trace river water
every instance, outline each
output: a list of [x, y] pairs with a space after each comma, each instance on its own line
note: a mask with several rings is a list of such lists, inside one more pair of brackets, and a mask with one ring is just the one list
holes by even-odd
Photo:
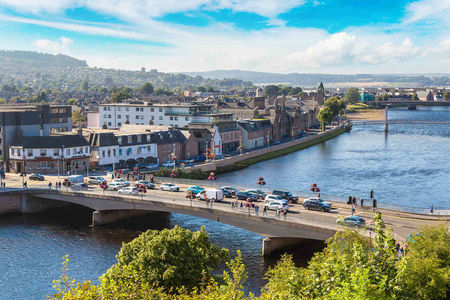
[[[447, 157], [450, 152], [450, 127], [446, 125], [391, 125], [389, 134], [385, 135], [383, 125], [355, 126], [352, 131], [334, 139], [296, 153], [254, 165], [246, 169], [219, 176], [221, 180], [241, 185], [254, 186], [258, 177], [263, 175], [269, 186], [291, 190], [305, 195], [311, 182], [317, 182], [324, 196], [342, 200], [349, 195], [367, 197], [372, 187], [380, 204], [428, 208], [432, 204], [437, 208], [449, 208], [450, 161]], [[78, 207], [30, 215], [16, 215], [0, 216], [0, 300], [42, 299], [52, 291], [52, 281], [59, 277], [63, 255], [70, 255], [69, 274], [78, 280], [95, 280], [115, 262], [115, 257], [123, 242], [129, 241], [147, 228], [155, 229], [168, 228], [178, 225], [191, 230], [197, 230], [204, 225], [213, 242], [229, 249], [233, 255], [240, 249], [248, 272], [247, 291], [257, 292], [264, 283], [263, 276], [268, 267], [274, 264], [276, 258], [264, 260], [261, 256], [261, 236], [230, 226], [212, 221], [172, 213], [169, 220], [162, 222], [143, 217], [130, 224], [124, 223], [108, 227], [89, 228], [91, 218], [90, 211]], [[450, 120], [450, 108], [436, 108], [413, 111], [391, 111], [392, 119], [431, 120]], [[322, 249], [322, 243], [312, 242], [291, 251], [297, 264], [304, 265], [313, 252]]]

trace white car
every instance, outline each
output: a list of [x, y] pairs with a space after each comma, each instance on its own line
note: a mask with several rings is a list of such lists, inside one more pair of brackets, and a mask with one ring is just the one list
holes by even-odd
[[265, 201], [265, 202], [264, 206], [269, 210], [276, 210], [278, 209], [282, 211], [288, 211], [289, 209], [289, 205], [287, 200], [284, 201], [286, 202], [278, 201]]
[[127, 181], [122, 178], [116, 178], [112, 180], [112, 183], [117, 183], [121, 184], [126, 187], [130, 185], [130, 182]]
[[321, 204], [329, 208], [333, 207], [332, 206], [332, 203], [325, 201], [320, 198], [315, 197], [312, 197], [307, 199], [308, 200], [321, 202]]
[[270, 202], [281, 201], [288, 201], [286, 200], [280, 196], [276, 195], [267, 195], [264, 200], [266, 201], [264, 202], [272, 201]]
[[171, 183], [163, 183], [162, 185], [161, 183], [160, 189], [164, 191], [168, 191], [175, 192], [179, 191], [179, 187]]
[[125, 187], [123, 188], [118, 190], [118, 194], [127, 195], [131, 195], [135, 196], [139, 194], [138, 189], [135, 187]]
[[165, 167], [169, 168], [170, 167], [174, 167], [174, 162], [170, 161], [166, 161], [168, 162], [163, 163], [162, 166]]
[[125, 187], [123, 184], [116, 182], [112, 182], [114, 183], [109, 184], [107, 188], [107, 190], [111, 190], [116, 191]]

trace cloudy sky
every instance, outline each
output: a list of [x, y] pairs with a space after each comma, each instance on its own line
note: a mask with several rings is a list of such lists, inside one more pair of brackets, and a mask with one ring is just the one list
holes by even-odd
[[0, 0], [0, 49], [14, 49], [67, 54], [86, 60], [90, 66], [127, 69], [156, 68], [162, 71], [199, 71], [219, 69], [236, 69], [271, 72], [328, 73], [450, 73], [450, 0], [212, 0]]

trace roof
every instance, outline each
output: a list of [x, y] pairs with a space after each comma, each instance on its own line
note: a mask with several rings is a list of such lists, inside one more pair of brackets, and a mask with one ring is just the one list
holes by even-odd
[[89, 146], [88, 140], [79, 135], [62, 135], [58, 136], [26, 136], [18, 138], [9, 146], [17, 146], [22, 147], [25, 149], [33, 149], [56, 148], [63, 148], [61, 147], [69, 148], [85, 146]]
[[255, 120], [239, 120], [238, 122], [240, 126], [244, 128], [247, 132], [253, 132], [263, 130], [266, 128], [267, 128], [271, 127], [271, 123], [269, 119], [257, 119]]
[[151, 133], [151, 141], [157, 144], [163, 144], [176, 143], [180, 142], [183, 143], [187, 141], [187, 140], [184, 134], [179, 130], [173, 130], [169, 131], [164, 131]]

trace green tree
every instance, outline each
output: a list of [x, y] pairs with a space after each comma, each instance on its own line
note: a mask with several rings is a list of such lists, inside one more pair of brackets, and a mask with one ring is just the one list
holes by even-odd
[[275, 85], [269, 85], [264, 88], [264, 95], [268, 97], [272, 97], [277, 96], [280, 94], [280, 87]]
[[87, 120], [86, 116], [82, 114], [79, 110], [74, 110], [72, 114], [72, 120], [73, 124], [86, 122]]
[[382, 101], [383, 100], [381, 95], [376, 95], [375, 100], [377, 102]]
[[323, 107], [319, 112], [317, 118], [322, 124], [322, 131], [325, 131], [326, 129], [326, 124], [330, 123], [331, 122], [333, 118], [333, 114], [332, 110], [328, 107]]
[[0, 99], [0, 104], [6, 104], [7, 102], [5, 99], [1, 98]]
[[102, 290], [120, 289], [121, 282], [130, 281], [127, 274], [131, 272], [150, 286], [162, 287], [169, 291], [173, 292], [182, 287], [190, 290], [201, 285], [202, 281], [212, 279], [212, 272], [222, 261], [228, 257], [228, 250], [219, 248], [210, 242], [208, 236], [203, 227], [200, 231], [192, 232], [177, 226], [172, 230], [165, 229], [161, 231], [151, 230], [146, 231], [129, 243], [123, 245], [117, 257], [118, 263], [108, 270], [101, 278]]
[[352, 88], [347, 89], [344, 96], [344, 100], [346, 104], [353, 104], [359, 101], [360, 99], [360, 94], [358, 88], [350, 87]]
[[70, 105], [76, 105], [77, 104], [77, 100], [75, 98], [71, 98], [67, 100], [67, 104]]
[[199, 86], [197, 89], [198, 92], [206, 92], [206, 88], [202, 86]]
[[217, 91], [212, 87], [208, 87], [206, 91], [208, 92], [212, 92], [210, 93], [215, 92]]
[[280, 93], [285, 96], [288, 95], [290, 95], [292, 91], [292, 87], [290, 86], [284, 86], [280, 89]]
[[446, 90], [443, 95], [443, 101], [448, 101], [449, 98], [448, 93]]
[[341, 115], [345, 109], [346, 108], [346, 104], [338, 97], [331, 97], [325, 101], [325, 107], [329, 107], [333, 113], [333, 117], [336, 116]]
[[414, 92], [412, 96], [412, 101], [419, 101], [419, 98], [416, 92]]
[[290, 92], [290, 95], [298, 95], [302, 93], [303, 91], [301, 87], [293, 87]]
[[151, 83], [147, 82], [143, 84], [140, 89], [143, 94], [149, 95], [153, 93], [154, 89], [153, 85]]
[[112, 94], [110, 100], [111, 103], [120, 103], [124, 100], [128, 99], [132, 97], [131, 94], [128, 93], [122, 90], [120, 90]]
[[382, 97], [383, 102], [384, 101], [388, 101], [389, 99], [389, 98], [388, 94], [383, 94]]

